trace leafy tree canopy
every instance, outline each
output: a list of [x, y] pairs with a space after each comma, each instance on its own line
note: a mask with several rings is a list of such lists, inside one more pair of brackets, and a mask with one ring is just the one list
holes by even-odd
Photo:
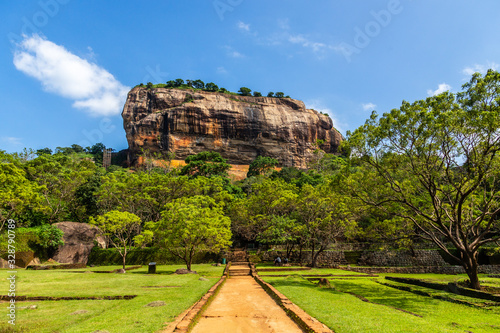
[[209, 251], [216, 252], [228, 247], [231, 243], [230, 219], [224, 215], [221, 207], [211, 198], [207, 196], [193, 196], [180, 198], [166, 205], [161, 220], [155, 223], [149, 223], [148, 228], [154, 236], [156, 242], [166, 247], [170, 252], [184, 261], [188, 270], [191, 270], [192, 260], [195, 254], [201, 251]]
[[[463, 91], [456, 95], [448, 92], [412, 103], [404, 101], [400, 108], [384, 114], [380, 118], [374, 113], [366, 123], [348, 136], [352, 155], [360, 158], [365, 168], [365, 175], [355, 178], [357, 182], [353, 187], [357, 196], [367, 204], [387, 209], [394, 205], [399, 209], [393, 209], [401, 219], [413, 222], [417, 236], [433, 242], [441, 249], [461, 263], [468, 275], [473, 288], [480, 289], [477, 273], [478, 265], [478, 250], [482, 246], [500, 239], [500, 196], [499, 159], [500, 140], [500, 73], [490, 70], [484, 77], [477, 72], [463, 87]], [[449, 243], [461, 253], [457, 257], [448, 248]]]
[[227, 160], [221, 157], [220, 153], [211, 151], [204, 151], [206, 152], [201, 152], [195, 155], [191, 155], [185, 159], [186, 164], [181, 170], [180, 175], [188, 175], [192, 177], [196, 177], [200, 176], [209, 177], [218, 176], [227, 177], [227, 172], [231, 166], [225, 162]]
[[275, 159], [270, 157], [260, 156], [259, 156], [250, 164], [248, 174], [247, 172], [247, 177], [249, 177], [261, 175], [266, 175], [270, 173], [279, 162]]

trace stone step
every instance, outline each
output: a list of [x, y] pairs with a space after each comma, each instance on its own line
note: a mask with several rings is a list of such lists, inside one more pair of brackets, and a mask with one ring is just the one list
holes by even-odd
[[247, 276], [251, 275], [251, 272], [249, 271], [247, 272], [229, 272], [229, 276]]

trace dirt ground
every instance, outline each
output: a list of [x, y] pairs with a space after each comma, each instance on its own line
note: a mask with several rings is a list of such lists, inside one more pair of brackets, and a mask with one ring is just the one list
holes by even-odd
[[215, 298], [192, 331], [194, 333], [240, 333], [279, 332], [293, 333], [296, 332], [303, 332], [286, 314], [274, 301], [255, 281], [251, 276], [231, 276], [224, 284]]

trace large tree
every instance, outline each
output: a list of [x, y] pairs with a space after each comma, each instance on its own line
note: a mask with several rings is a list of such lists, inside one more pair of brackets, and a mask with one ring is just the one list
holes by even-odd
[[215, 202], [215, 200], [207, 196], [199, 195], [191, 197], [185, 197], [177, 199], [166, 205], [160, 221], [148, 223], [148, 228], [154, 236], [156, 243], [161, 246], [165, 246], [173, 255], [181, 259], [185, 262], [187, 270], [190, 270], [194, 256], [201, 251], [211, 251], [215, 252], [228, 247], [231, 243], [230, 219], [223, 214], [222, 207]]
[[[500, 162], [498, 154], [500, 147], [500, 73], [490, 70], [484, 77], [478, 73], [474, 74], [471, 80], [463, 86], [463, 91], [456, 96], [448, 92], [412, 103], [404, 102], [399, 109], [395, 109], [379, 118], [375, 114], [362, 126], [353, 133], [348, 135], [353, 155], [360, 157], [366, 167], [366, 174], [358, 179], [356, 195], [366, 203], [379, 207], [392, 206], [392, 211], [405, 220], [412, 222], [417, 236], [431, 241], [462, 265], [469, 277], [471, 288], [480, 289], [478, 274], [478, 254], [481, 246], [496, 241], [500, 238], [500, 172]], [[458, 251], [458, 255], [449, 249], [450, 245]]]
[[133, 245], [134, 237], [139, 234], [141, 222], [140, 218], [134, 214], [127, 212], [115, 211], [111, 211], [103, 215], [99, 216], [95, 219], [91, 216], [90, 223], [96, 225], [101, 230], [103, 234], [110, 242], [114, 246], [115, 246], [122, 257], [122, 261], [123, 269], [125, 269], [126, 261], [126, 257]]
[[317, 260], [320, 254], [326, 250], [334, 243], [340, 239], [348, 237], [356, 231], [356, 223], [350, 219], [348, 197], [338, 194], [333, 183], [326, 183], [315, 187], [307, 184], [302, 187], [299, 195], [300, 199], [297, 204], [296, 210], [294, 215], [302, 226], [302, 242], [311, 249], [311, 263], [312, 267], [317, 267]]

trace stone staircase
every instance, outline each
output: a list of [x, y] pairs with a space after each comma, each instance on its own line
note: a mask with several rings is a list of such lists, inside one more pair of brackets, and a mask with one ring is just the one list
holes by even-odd
[[246, 251], [234, 251], [233, 254], [233, 259], [231, 262], [231, 266], [229, 267], [228, 274], [230, 276], [247, 276], [251, 275], [251, 268], [250, 264], [248, 260], [248, 256]]

